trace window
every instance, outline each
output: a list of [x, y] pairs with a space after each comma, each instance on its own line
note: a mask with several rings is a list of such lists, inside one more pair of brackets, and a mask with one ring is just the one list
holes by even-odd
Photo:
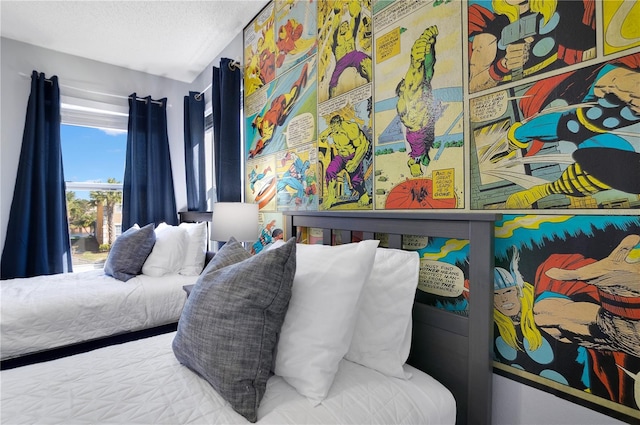
[[122, 207], [122, 184], [124, 173], [127, 137], [127, 124], [128, 108], [115, 105], [62, 96], [61, 113], [62, 118], [61, 133], [62, 155], [66, 186], [67, 206], [72, 253], [73, 269], [77, 271], [102, 267], [108, 254], [108, 250], [115, 239], [121, 233]]
[[212, 211], [214, 202], [217, 202], [217, 192], [215, 179], [214, 164], [213, 133], [213, 118], [210, 100], [205, 110], [205, 137], [204, 141], [205, 157], [207, 197], [207, 203], [208, 211]]

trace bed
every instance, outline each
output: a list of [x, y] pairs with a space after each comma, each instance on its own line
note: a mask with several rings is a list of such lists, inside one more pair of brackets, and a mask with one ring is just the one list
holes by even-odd
[[[294, 256], [297, 262], [291, 296], [275, 345], [270, 348], [264, 338], [258, 343], [277, 354], [263, 358], [268, 364], [263, 395], [250, 400], [256, 416], [240, 415], [234, 397], [228, 398], [226, 383], [217, 383], [188, 358], [191, 326], [201, 326], [204, 313], [197, 309], [203, 297], [222, 294], [206, 292], [225, 284], [208, 286], [199, 280], [186, 303], [177, 331], [108, 347], [68, 357], [0, 372], [2, 384], [0, 409], [6, 423], [250, 423], [270, 424], [301, 423], [491, 423], [491, 333], [493, 256], [493, 214], [363, 213], [285, 212], [285, 234], [289, 237], [302, 228], [322, 228], [325, 243], [330, 244], [338, 236], [344, 243], [338, 247], [302, 246], [294, 241], [216, 270], [210, 264], [202, 274], [231, 280], [237, 293], [244, 292], [243, 279], [235, 278], [248, 267], [265, 267], [266, 258], [278, 258], [278, 267], [268, 265], [263, 275], [287, 274]], [[363, 273], [365, 265], [379, 271], [389, 267], [388, 258], [400, 259], [415, 254], [400, 250], [403, 234], [469, 239], [469, 276], [472, 294], [468, 318], [413, 301], [416, 289], [399, 315], [409, 317], [405, 332], [409, 342], [408, 362], [397, 365], [402, 356], [374, 358], [385, 350], [370, 350], [377, 333], [386, 334], [385, 328], [361, 328], [364, 311], [373, 306], [364, 295], [367, 288], [377, 301], [395, 297], [393, 290], [376, 292], [371, 282], [388, 280], [383, 273]], [[357, 295], [331, 293], [327, 299], [313, 290], [319, 279], [329, 281], [330, 291], [351, 291], [355, 280], [363, 280]], [[321, 274], [339, 271], [340, 281], [352, 267], [350, 285], [332, 282]], [[324, 363], [331, 356], [335, 370], [315, 376], [317, 363]], [[310, 320], [318, 303], [333, 313], [321, 315], [323, 320]], [[374, 239], [377, 233], [388, 234], [387, 248], [380, 248]], [[210, 357], [227, 362], [216, 346]], [[225, 261], [226, 253], [218, 252], [212, 262]], [[346, 336], [346, 351], [326, 348], [345, 344]], [[261, 377], [265, 364], [256, 370]], [[314, 353], [316, 342], [322, 355]], [[230, 352], [242, 356], [241, 348]], [[345, 243], [359, 238], [364, 241], [356, 243]], [[335, 306], [351, 306], [352, 311]], [[222, 249], [233, 249], [229, 242]], [[317, 336], [330, 331], [324, 339]], [[322, 258], [315, 264], [310, 258]], [[370, 337], [357, 339], [368, 332]]]
[[[1, 281], [0, 286], [0, 350], [3, 369], [64, 356], [110, 344], [175, 330], [186, 298], [183, 286], [194, 284], [206, 261], [207, 225], [204, 221], [192, 222], [193, 216], [184, 217], [180, 226], [159, 226], [151, 231], [158, 242], [151, 246], [148, 256], [140, 261], [142, 273], [116, 279], [117, 270], [109, 275], [103, 268], [72, 273]], [[130, 253], [121, 249], [124, 256], [133, 257], [142, 256], [135, 245]], [[168, 251], [167, 244], [182, 250], [177, 254]], [[115, 243], [107, 263], [112, 257]]]
[[494, 245], [494, 221], [501, 219], [501, 214], [485, 213], [449, 213], [337, 212], [330, 215], [311, 212], [285, 213], [286, 228], [311, 227], [323, 229], [323, 243], [330, 243], [336, 228], [344, 240], [351, 240], [352, 231], [362, 232], [363, 238], [373, 238], [376, 232], [388, 234], [388, 247], [393, 248], [402, 248], [402, 235], [418, 235], [469, 240], [469, 279], [472, 286], [472, 300], [467, 317], [462, 316], [417, 302], [413, 306], [413, 339], [408, 363], [425, 372], [445, 385], [454, 395], [457, 406], [457, 424], [491, 424], [492, 364]]

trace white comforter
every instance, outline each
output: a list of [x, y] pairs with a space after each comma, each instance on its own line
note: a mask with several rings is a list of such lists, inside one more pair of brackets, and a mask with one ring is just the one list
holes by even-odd
[[141, 275], [124, 282], [105, 275], [102, 269], [83, 272], [62, 274], [24, 279], [13, 279], [0, 282], [0, 343], [1, 359], [6, 359], [30, 353], [129, 331], [133, 331], [176, 322], [179, 318], [186, 299], [183, 285], [194, 284], [199, 276], [184, 276], [177, 274], [161, 277], [153, 277]]
[[[234, 412], [207, 382], [179, 363], [172, 352], [171, 345], [175, 332], [48, 362], [2, 371], [0, 377], [2, 383], [0, 407], [3, 423], [20, 424], [24, 423], [93, 424], [229, 424], [248, 423], [243, 417]], [[387, 377], [374, 370], [343, 360], [327, 399], [315, 408], [280, 377], [274, 376], [268, 381], [267, 390], [259, 409], [258, 424], [335, 424], [339, 423], [362, 424], [453, 424], [455, 420], [455, 403], [452, 395], [446, 388], [429, 376], [409, 366], [404, 366], [412, 375], [410, 381]]]

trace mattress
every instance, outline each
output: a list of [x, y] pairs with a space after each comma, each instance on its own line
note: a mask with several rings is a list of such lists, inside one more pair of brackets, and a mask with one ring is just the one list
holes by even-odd
[[184, 276], [177, 274], [160, 277], [141, 275], [124, 282], [105, 275], [102, 269], [82, 272], [6, 280], [0, 283], [0, 349], [2, 360], [48, 349], [126, 332], [154, 327], [178, 321], [187, 298], [182, 286], [195, 283], [199, 276]]
[[[0, 407], [3, 423], [63, 423], [67, 424], [90, 423], [129, 424], [231, 424], [248, 423], [245, 418], [233, 411], [228, 403], [204, 380], [176, 360], [171, 348], [174, 332], [119, 345], [111, 346], [74, 356], [0, 372]], [[391, 424], [395, 423], [418, 424], [455, 424], [456, 407], [453, 396], [443, 385], [417, 369], [405, 365], [406, 370], [413, 376], [407, 380], [388, 377], [376, 371], [343, 359], [328, 397], [321, 404], [315, 407], [278, 376], [270, 377], [258, 414], [258, 424], [309, 424], [316, 423]]]

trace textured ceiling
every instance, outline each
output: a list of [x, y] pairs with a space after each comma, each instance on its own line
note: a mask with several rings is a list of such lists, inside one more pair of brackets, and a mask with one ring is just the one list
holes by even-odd
[[213, 59], [217, 57], [269, 0], [147, 1], [22, 1], [0, 0], [1, 21], [0, 30], [3, 37], [50, 49], [189, 83], [193, 81]]

